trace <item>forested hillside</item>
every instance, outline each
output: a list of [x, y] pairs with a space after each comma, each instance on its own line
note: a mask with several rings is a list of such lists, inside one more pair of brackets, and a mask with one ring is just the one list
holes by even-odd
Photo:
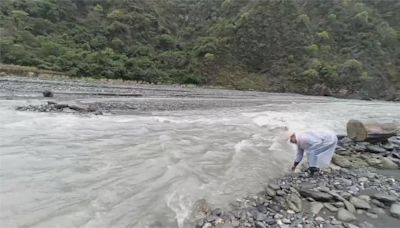
[[238, 89], [251, 89], [265, 91], [289, 92], [346, 97], [368, 97], [392, 100], [400, 97], [400, 1], [396, 0], [249, 0], [1, 0], [0, 5], [0, 61], [4, 63], [39, 67], [45, 69], [64, 72], [73, 76], [90, 77], [120, 78], [130, 80], [138, 80], [156, 83], [173, 83], [217, 85]]

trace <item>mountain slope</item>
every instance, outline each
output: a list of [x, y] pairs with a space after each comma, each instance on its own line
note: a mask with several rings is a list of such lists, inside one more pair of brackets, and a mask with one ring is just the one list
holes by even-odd
[[348, 97], [372, 97], [392, 100], [400, 97], [400, 20], [399, 16], [400, 4], [397, 0], [374, 1], [364, 0], [328, 0], [322, 1], [300, 0], [295, 1], [285, 0], [171, 0], [167, 1], [147, 0], [97, 0], [90, 1], [68, 0], [5, 0], [0, 2], [1, 62], [22, 65], [36, 66], [41, 68], [65, 72], [75, 76], [103, 77], [166, 83], [183, 83], [217, 85], [238, 89], [250, 89]]

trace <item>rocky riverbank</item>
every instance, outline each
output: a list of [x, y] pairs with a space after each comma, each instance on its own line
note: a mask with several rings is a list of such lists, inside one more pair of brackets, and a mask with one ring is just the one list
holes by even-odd
[[[232, 202], [230, 208], [224, 210], [219, 208], [212, 209], [205, 200], [200, 200], [194, 205], [192, 217], [196, 227], [255, 227], [259, 228], [270, 227], [298, 227], [351, 228], [400, 227], [400, 172], [399, 168], [400, 162], [400, 136], [390, 138], [386, 143], [373, 144], [366, 142], [354, 142], [345, 136], [339, 140], [338, 146], [330, 168], [323, 171], [318, 175], [311, 177], [304, 172], [289, 174], [272, 182], [260, 193]], [[391, 170], [389, 176], [387, 170]]]

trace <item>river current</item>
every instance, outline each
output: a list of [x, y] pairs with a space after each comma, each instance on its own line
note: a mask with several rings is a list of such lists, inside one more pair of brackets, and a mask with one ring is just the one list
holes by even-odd
[[53, 113], [20, 112], [15, 110], [15, 106], [40, 101], [12, 100], [0, 100], [0, 227], [185, 227], [185, 220], [189, 217], [192, 204], [203, 197], [213, 206], [224, 207], [235, 199], [262, 190], [271, 178], [280, 176], [288, 172], [295, 154], [294, 149], [286, 140], [285, 127], [294, 131], [310, 129], [331, 129], [340, 134], [345, 133], [346, 122], [351, 118], [360, 119], [370, 118], [387, 121], [400, 121], [400, 107], [399, 103], [348, 100], [290, 95], [275, 95], [269, 97], [263, 106], [182, 111], [155, 112], [133, 115], [108, 115], [102, 116]]

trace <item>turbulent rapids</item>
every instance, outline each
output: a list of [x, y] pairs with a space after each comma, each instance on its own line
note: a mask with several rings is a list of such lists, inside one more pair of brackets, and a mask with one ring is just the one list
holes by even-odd
[[[146, 94], [141, 98], [104, 98], [96, 96], [54, 96], [57, 101], [81, 103], [129, 103], [138, 108], [125, 112], [111, 110], [107, 115], [15, 111], [17, 106], [42, 104], [48, 101], [39, 96], [38, 85], [33, 82], [21, 82], [10, 80], [0, 82], [0, 174], [2, 186], [0, 190], [0, 223], [5, 227], [138, 227], [163, 225], [169, 227], [181, 226], [189, 216], [192, 205], [197, 199], [205, 198], [212, 206], [225, 206], [236, 198], [262, 190], [270, 179], [288, 173], [295, 151], [285, 140], [284, 127], [296, 130], [315, 128], [328, 128], [343, 134], [346, 121], [351, 118], [371, 118], [389, 121], [400, 120], [400, 104], [386, 102], [347, 100], [319, 97], [219, 90], [186, 89], [182, 91], [175, 88], [150, 87], [114, 88], [97, 86], [103, 90], [131, 90]], [[94, 89], [86, 85], [74, 84], [54, 85], [41, 82], [46, 88], [75, 90]], [[148, 109], [139, 107], [153, 107]]]

